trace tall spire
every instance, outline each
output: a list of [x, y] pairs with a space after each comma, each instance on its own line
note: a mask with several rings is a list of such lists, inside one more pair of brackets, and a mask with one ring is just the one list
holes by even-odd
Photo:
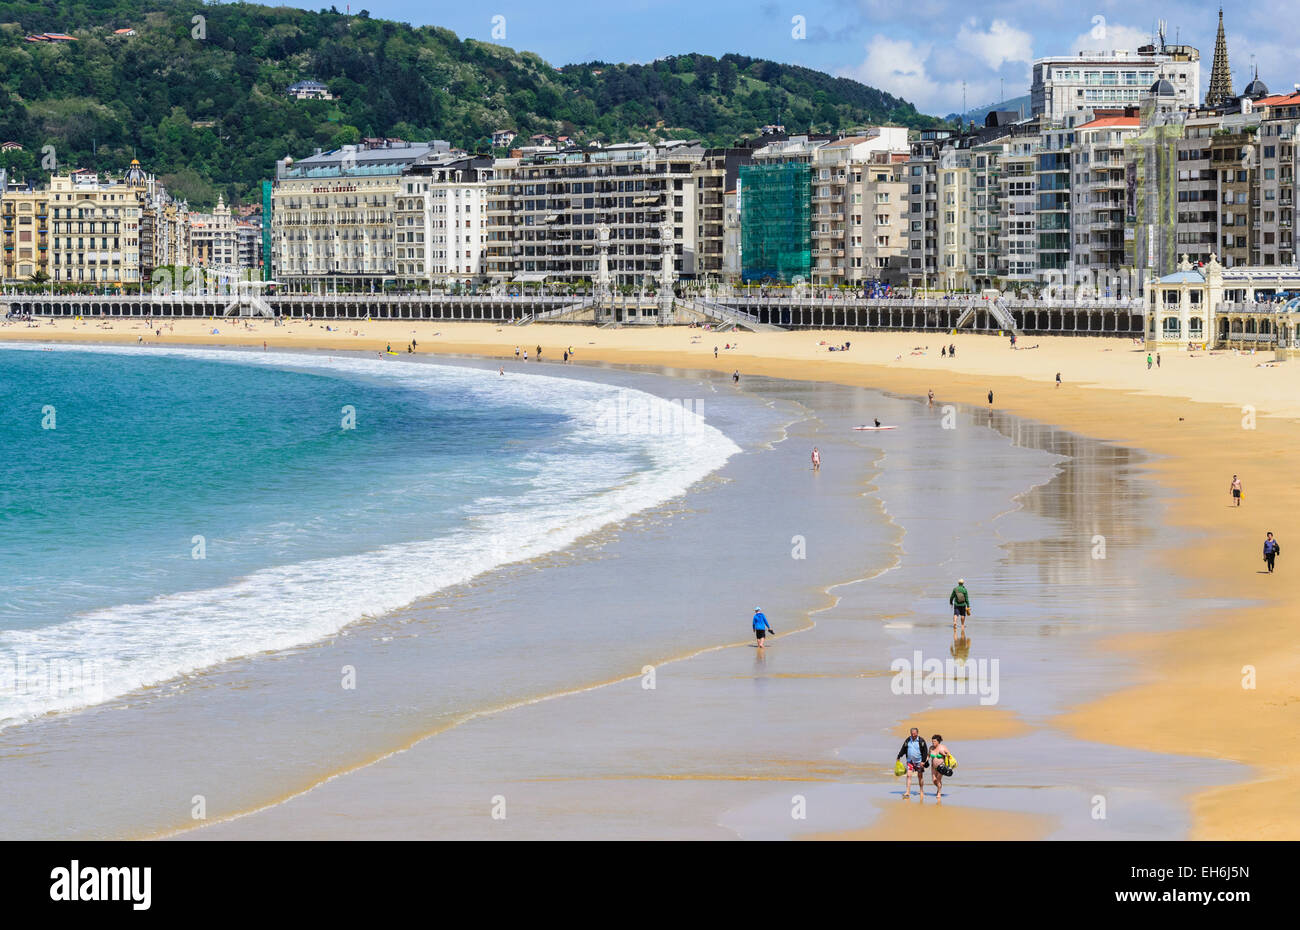
[[1224, 106], [1234, 97], [1231, 79], [1223, 20], [1223, 11], [1220, 7], [1218, 28], [1209, 87], [1205, 100], [1206, 106]]

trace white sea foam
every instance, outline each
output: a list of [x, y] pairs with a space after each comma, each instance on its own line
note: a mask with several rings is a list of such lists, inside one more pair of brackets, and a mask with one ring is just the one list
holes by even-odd
[[[564, 414], [574, 426], [567, 443], [577, 449], [566, 456], [537, 456], [531, 486], [520, 496], [478, 499], [462, 530], [433, 539], [387, 546], [368, 552], [265, 568], [221, 587], [164, 595], [150, 601], [98, 609], [51, 626], [0, 632], [0, 727], [48, 713], [89, 706], [242, 656], [300, 646], [326, 638], [362, 618], [378, 616], [508, 563], [526, 560], [563, 548], [586, 534], [672, 499], [723, 464], [741, 449], [687, 405], [635, 391], [637, 409], [658, 409], [656, 421], [687, 424], [666, 434], [610, 429], [609, 413], [625, 388], [546, 375], [513, 373], [506, 379], [486, 370], [368, 358], [276, 353], [265, 355], [214, 350], [151, 348], [147, 352], [227, 363], [313, 370], [328, 368], [348, 377], [376, 378], [412, 389], [451, 385], [468, 390], [493, 403], [524, 405]], [[644, 458], [649, 467], [613, 472], [600, 456], [581, 454], [585, 442], [607, 449], [611, 441]], [[123, 347], [78, 347], [75, 352], [141, 352]]]

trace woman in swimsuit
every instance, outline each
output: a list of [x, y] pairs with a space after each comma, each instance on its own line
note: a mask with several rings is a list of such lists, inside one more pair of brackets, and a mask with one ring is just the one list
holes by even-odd
[[941, 766], [946, 764], [945, 758], [948, 753], [940, 735], [936, 734], [932, 736], [929, 754], [933, 783], [936, 788], [936, 798], [942, 798], [942, 780], [943, 776], [940, 770]]

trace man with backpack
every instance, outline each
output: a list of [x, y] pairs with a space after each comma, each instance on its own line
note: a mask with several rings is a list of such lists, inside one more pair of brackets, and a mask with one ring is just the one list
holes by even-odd
[[929, 764], [929, 748], [925, 740], [920, 737], [918, 728], [912, 727], [897, 756], [898, 761], [906, 760], [905, 770], [906, 774], [906, 782], [904, 799], [909, 799], [911, 780], [914, 773], [917, 780], [919, 790], [922, 800], [924, 796], [924, 788], [923, 775]]
[[950, 604], [954, 610], [953, 623], [954, 629], [957, 629], [959, 618], [963, 634], [966, 617], [970, 614], [970, 606], [969, 593], [964, 584], [964, 579], [959, 579], [956, 585], [950, 594]]

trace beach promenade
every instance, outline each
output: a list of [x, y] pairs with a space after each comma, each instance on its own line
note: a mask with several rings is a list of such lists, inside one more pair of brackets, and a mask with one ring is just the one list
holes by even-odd
[[[719, 333], [693, 328], [614, 330], [567, 326], [502, 327], [487, 323], [348, 322], [328, 333], [321, 324], [191, 320], [162, 324], [161, 336], [143, 321], [62, 321], [0, 326], [0, 339], [313, 349], [405, 352], [413, 338], [416, 351], [513, 359], [516, 344], [555, 363], [570, 349], [577, 361], [709, 370], [871, 387], [904, 395], [984, 407], [992, 390], [996, 409], [1102, 440], [1148, 450], [1155, 458], [1149, 473], [1172, 494], [1164, 528], [1163, 570], [1180, 581], [1180, 596], [1167, 605], [1176, 628], [1168, 632], [1114, 637], [1106, 645], [1134, 659], [1139, 672], [1129, 686], [1066, 711], [1055, 722], [1078, 738], [1157, 752], [1221, 758], [1254, 767], [1247, 781], [1201, 792], [1193, 799], [1193, 839], [1292, 839], [1300, 837], [1300, 741], [1289, 726], [1300, 703], [1300, 653], [1289, 608], [1287, 542], [1294, 539], [1300, 490], [1291, 479], [1300, 451], [1300, 362], [1272, 362], [1272, 354], [1167, 353], [1149, 368], [1145, 349], [1123, 338], [1025, 337], [1014, 351], [1006, 339], [990, 336], [905, 333]], [[1176, 622], [1187, 605], [1230, 600], [1249, 601], [1247, 608], [1210, 613], [1206, 622]], [[1266, 530], [1274, 533], [1285, 546], [1275, 576], [1263, 576], [1260, 548]], [[1245, 504], [1233, 509], [1227, 485], [1235, 473], [1245, 480]], [[1000, 727], [996, 709], [988, 708], [989, 731]], [[827, 351], [847, 338], [853, 343], [848, 352]], [[946, 344], [957, 345], [956, 359], [939, 355]]]

